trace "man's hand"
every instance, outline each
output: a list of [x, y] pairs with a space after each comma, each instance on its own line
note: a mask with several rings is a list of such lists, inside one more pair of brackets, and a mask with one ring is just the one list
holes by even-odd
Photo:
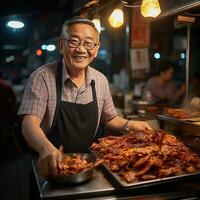
[[41, 150], [39, 153], [38, 166], [40, 173], [43, 177], [47, 179], [56, 178], [58, 174], [58, 170], [60, 163], [62, 159], [62, 155], [60, 151], [51, 144], [49, 144], [41, 148]]
[[116, 116], [116, 117], [109, 121], [105, 123], [109, 128], [124, 132], [124, 131], [127, 132], [137, 130], [141, 130], [148, 129], [152, 130], [152, 129], [147, 122], [141, 121], [137, 121], [129, 120], [122, 118], [118, 116]]
[[134, 121], [130, 120], [128, 123], [129, 129], [129, 131], [140, 130], [142, 130], [147, 129], [152, 130], [152, 129], [147, 122], [141, 121]]

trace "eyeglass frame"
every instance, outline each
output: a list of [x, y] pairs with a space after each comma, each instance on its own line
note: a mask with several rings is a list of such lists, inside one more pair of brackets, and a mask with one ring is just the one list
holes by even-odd
[[[72, 48], [76, 48], [80, 46], [82, 44], [85, 49], [87, 50], [91, 50], [96, 49], [94, 48], [100, 44], [98, 43], [94, 43], [96, 42], [92, 41], [94, 45], [94, 47], [90, 49], [91, 48], [88, 49], [85, 45], [86, 43], [87, 42], [79, 39], [78, 38], [79, 42], [77, 45], [78, 46], [72, 46], [74, 45], [70, 46], [70, 43], [69, 43], [72, 38], [66, 39], [67, 38], [62, 38], [60, 39], [66, 40], [69, 47]], [[83, 45], [82, 43], [83, 41]]]

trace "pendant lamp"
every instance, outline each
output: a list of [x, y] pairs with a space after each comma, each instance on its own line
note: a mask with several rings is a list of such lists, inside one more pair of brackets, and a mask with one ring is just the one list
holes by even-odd
[[145, 17], [152, 17], [154, 18], [158, 16], [161, 12], [161, 10], [158, 0], [142, 0], [141, 11], [142, 15]]
[[109, 18], [109, 23], [110, 23], [112, 27], [117, 28], [118, 28], [123, 25], [124, 21], [124, 19], [123, 10], [119, 8], [116, 8], [112, 13]]

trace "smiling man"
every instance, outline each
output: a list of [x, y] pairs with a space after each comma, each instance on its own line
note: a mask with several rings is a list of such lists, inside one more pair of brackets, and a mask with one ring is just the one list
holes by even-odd
[[92, 21], [81, 17], [76, 17], [66, 21], [62, 28], [61, 36], [59, 40], [59, 51], [62, 56], [62, 60], [47, 64], [42, 66], [32, 73], [27, 83], [24, 94], [18, 114], [22, 120], [22, 133], [29, 146], [39, 154], [38, 165], [41, 174], [45, 177], [57, 177], [57, 169], [60, 163], [62, 157], [58, 147], [63, 144], [65, 152], [86, 152], [95, 139], [95, 135], [100, 121], [110, 128], [120, 131], [127, 131], [133, 129], [139, 129], [150, 128], [145, 122], [133, 121], [129, 121], [118, 116], [113, 103], [109, 88], [109, 84], [106, 78], [103, 74], [89, 66], [90, 62], [94, 59], [97, 54], [100, 45], [99, 38], [99, 34]]

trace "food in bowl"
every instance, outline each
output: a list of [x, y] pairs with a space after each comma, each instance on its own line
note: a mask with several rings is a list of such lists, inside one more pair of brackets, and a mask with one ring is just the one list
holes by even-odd
[[75, 153], [71, 153], [73, 154], [64, 154], [62, 159], [61, 164], [59, 168], [59, 176], [63, 176], [75, 174], [81, 173], [83, 170], [91, 168], [93, 164], [94, 159], [92, 159], [89, 155], [85, 154]]

